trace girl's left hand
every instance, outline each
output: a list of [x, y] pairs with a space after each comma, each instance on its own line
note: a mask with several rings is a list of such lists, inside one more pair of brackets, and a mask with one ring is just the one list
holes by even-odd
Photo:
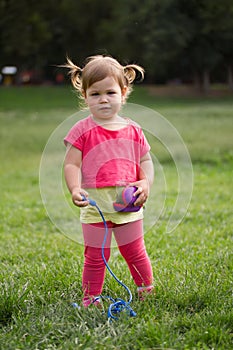
[[135, 206], [142, 205], [145, 203], [149, 195], [149, 185], [147, 180], [146, 179], [142, 179], [142, 180], [137, 181], [133, 183], [130, 183], [129, 186], [133, 186], [137, 187], [137, 191], [134, 194], [134, 196], [138, 196], [137, 200], [134, 203]]

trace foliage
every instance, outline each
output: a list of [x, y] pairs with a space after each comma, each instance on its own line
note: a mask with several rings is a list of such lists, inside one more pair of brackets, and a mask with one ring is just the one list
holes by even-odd
[[2, 17], [0, 25], [0, 48], [1, 52], [0, 65], [15, 64], [21, 69], [38, 67], [45, 69], [49, 66], [64, 63], [66, 53], [81, 64], [86, 56], [101, 53], [106, 53], [128, 62], [135, 61], [146, 67], [148, 82], [162, 82], [173, 79], [178, 78], [188, 81], [198, 81], [202, 85], [204, 77], [209, 80], [210, 73], [215, 77], [221, 80], [226, 80], [228, 68], [228, 82], [232, 82], [232, 58], [233, 8], [231, 0], [224, 0], [220, 2], [216, 0], [165, 0], [161, 2], [132, 0], [125, 1], [121, 0], [112, 1], [106, 0], [101, 7], [98, 0], [69, 0], [57, 2], [53, 0], [43, 0], [39, 2], [34, 0], [23, 0], [19, 2], [0, 0], [0, 6]]

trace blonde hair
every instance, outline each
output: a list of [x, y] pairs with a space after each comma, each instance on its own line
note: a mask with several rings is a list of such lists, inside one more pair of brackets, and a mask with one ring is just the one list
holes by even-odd
[[139, 72], [142, 81], [144, 77], [144, 69], [136, 64], [131, 64], [123, 66], [115, 59], [110, 56], [96, 55], [97, 56], [92, 56], [86, 59], [86, 63], [82, 69], [76, 65], [67, 57], [67, 63], [62, 67], [68, 68], [71, 77], [71, 81], [73, 86], [77, 91], [81, 95], [85, 95], [88, 88], [94, 83], [104, 79], [109, 76], [112, 76], [120, 86], [121, 90], [126, 86], [127, 88], [127, 98], [132, 90], [132, 84], [135, 80]]

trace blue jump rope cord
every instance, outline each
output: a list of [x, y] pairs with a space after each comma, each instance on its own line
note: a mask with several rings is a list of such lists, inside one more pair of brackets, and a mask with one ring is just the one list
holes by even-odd
[[128, 302], [127, 302], [120, 298], [114, 299], [112, 297], [108, 297], [100, 296], [104, 299], [110, 299], [113, 303], [109, 305], [107, 316], [108, 314], [108, 318], [117, 319], [119, 318], [115, 315], [119, 313], [125, 309], [129, 314], [130, 316], [134, 317], [136, 316], [136, 312], [134, 312], [130, 306], [130, 304], [132, 300], [132, 294], [130, 290], [123, 282], [118, 279], [109, 266], [106, 260], [104, 253], [105, 246], [108, 234], [108, 227], [106, 221], [102, 212], [95, 201], [91, 199], [86, 199], [84, 195], [82, 200], [87, 200], [91, 206], [96, 207], [101, 217], [104, 224], [105, 232], [105, 233], [102, 245], [102, 258], [104, 262], [106, 267], [114, 279], [127, 291], [129, 295], [129, 299]]

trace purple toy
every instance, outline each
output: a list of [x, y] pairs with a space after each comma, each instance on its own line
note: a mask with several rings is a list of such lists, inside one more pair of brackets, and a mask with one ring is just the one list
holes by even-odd
[[137, 187], [133, 186], [127, 186], [129, 187], [125, 187], [118, 196], [116, 202], [113, 203], [113, 204], [115, 211], [120, 212], [136, 212], [140, 210], [141, 208], [141, 206], [134, 206], [134, 203], [138, 197], [139, 196], [133, 196], [133, 194], [137, 191]]

